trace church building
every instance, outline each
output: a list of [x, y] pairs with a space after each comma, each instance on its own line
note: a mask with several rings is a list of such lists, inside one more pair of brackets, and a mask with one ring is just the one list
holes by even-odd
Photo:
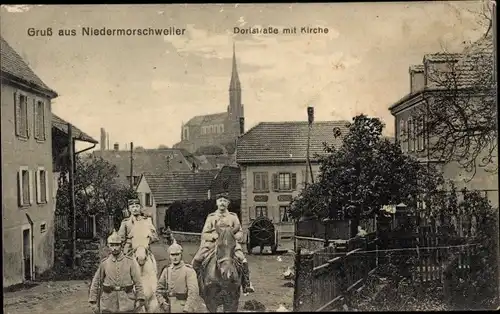
[[184, 149], [192, 153], [196, 153], [200, 148], [212, 146], [220, 147], [224, 154], [233, 154], [237, 137], [244, 131], [243, 119], [244, 117], [244, 110], [242, 102], [241, 87], [237, 69], [236, 57], [234, 43], [233, 48], [232, 72], [229, 87], [229, 104], [226, 112], [195, 116], [181, 126], [181, 141], [174, 145], [173, 148]]

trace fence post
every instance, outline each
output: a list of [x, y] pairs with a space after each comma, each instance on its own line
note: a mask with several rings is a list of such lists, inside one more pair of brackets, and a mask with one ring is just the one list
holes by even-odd
[[297, 251], [296, 262], [296, 283], [294, 291], [294, 312], [301, 311], [313, 311], [313, 296], [312, 292], [313, 282], [314, 254], [310, 253], [302, 254], [300, 248], [298, 253]]

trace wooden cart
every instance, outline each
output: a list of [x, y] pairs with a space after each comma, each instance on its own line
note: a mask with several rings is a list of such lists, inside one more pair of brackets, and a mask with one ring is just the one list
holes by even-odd
[[278, 246], [278, 238], [279, 240], [278, 231], [275, 227], [273, 223], [269, 218], [265, 217], [259, 217], [251, 223], [247, 237], [247, 248], [248, 254], [252, 254], [252, 249], [257, 246], [260, 247], [260, 253], [261, 255], [265, 246], [270, 246], [272, 254], [276, 254]]

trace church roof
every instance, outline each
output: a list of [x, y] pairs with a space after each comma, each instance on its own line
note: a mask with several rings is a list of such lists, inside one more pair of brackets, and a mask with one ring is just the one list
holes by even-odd
[[[236, 162], [241, 163], [264, 162], [301, 162], [306, 160], [307, 141], [308, 129], [308, 122], [296, 121], [290, 122], [261, 122], [239, 138], [237, 145], [237, 153]], [[319, 121], [313, 123], [311, 130], [310, 143], [310, 158], [314, 159], [315, 154], [324, 154], [323, 142], [339, 147], [342, 143], [343, 138], [348, 132], [348, 121]]]
[[196, 116], [190, 119], [185, 125], [194, 126], [199, 126], [205, 124], [217, 124], [224, 123], [227, 118], [228, 118], [228, 113], [226, 112], [222, 112], [224, 113], [217, 113], [213, 114], [203, 115]]

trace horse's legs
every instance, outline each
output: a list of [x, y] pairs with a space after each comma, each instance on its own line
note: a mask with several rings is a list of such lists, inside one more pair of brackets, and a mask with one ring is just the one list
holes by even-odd
[[233, 312], [233, 313], [237, 312], [239, 305], [239, 295], [233, 294], [228, 294], [225, 298], [223, 308], [224, 312]]
[[260, 246], [260, 255], [264, 254], [263, 253], [264, 246], [262, 243]]

